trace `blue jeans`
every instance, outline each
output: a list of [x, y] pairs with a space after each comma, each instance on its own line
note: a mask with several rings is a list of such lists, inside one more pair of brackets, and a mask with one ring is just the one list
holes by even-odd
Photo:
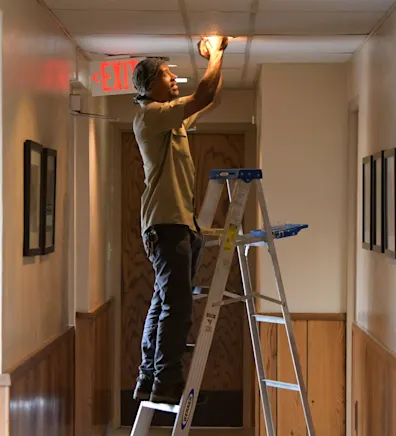
[[171, 224], [153, 225], [142, 237], [147, 255], [152, 263], [155, 274], [154, 292], [145, 322], [142, 340], [142, 362], [140, 366], [140, 373], [155, 379], [162, 383], [178, 383], [183, 381], [183, 355], [185, 351], [187, 339], [192, 322], [192, 283], [203, 248], [203, 240], [199, 233], [193, 232], [187, 225]]

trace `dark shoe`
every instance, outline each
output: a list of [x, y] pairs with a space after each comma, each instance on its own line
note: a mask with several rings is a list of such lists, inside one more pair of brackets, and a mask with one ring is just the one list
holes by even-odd
[[[173, 405], [179, 405], [184, 391], [185, 386], [185, 382], [174, 383], [172, 384], [166, 383], [162, 383], [157, 380], [155, 380], [153, 385], [152, 392], [150, 397], [150, 401], [156, 403], [161, 403]], [[207, 397], [203, 394], [199, 393], [197, 400], [197, 405], [202, 405], [207, 401]]]
[[162, 383], [157, 380], [155, 380], [153, 385], [151, 394], [150, 401], [156, 403], [162, 403], [174, 405], [179, 405], [183, 392], [185, 386], [184, 382], [174, 383]]
[[150, 377], [144, 374], [140, 374], [138, 378], [133, 397], [136, 400], [147, 401], [151, 398], [150, 397], [152, 391], [153, 383], [153, 379]]

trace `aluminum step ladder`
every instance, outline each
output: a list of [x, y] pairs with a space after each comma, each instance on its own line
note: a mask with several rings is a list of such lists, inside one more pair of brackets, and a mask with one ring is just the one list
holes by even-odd
[[[158, 404], [147, 401], [141, 402], [130, 436], [147, 436], [155, 410], [172, 413], [176, 415], [173, 429], [172, 436], [184, 436], [189, 434], [204, 373], [220, 309], [225, 304], [244, 302], [246, 306], [263, 411], [266, 426], [267, 436], [276, 436], [273, 421], [268, 387], [299, 391], [304, 412], [308, 436], [315, 436], [314, 428], [306, 390], [282, 280], [274, 240], [297, 235], [303, 229], [309, 227], [305, 224], [289, 224], [271, 227], [262, 184], [262, 171], [258, 169], [220, 169], [211, 171], [208, 186], [199, 216], [198, 222], [206, 241], [205, 246], [216, 245], [220, 246], [215, 270], [209, 290], [205, 309], [193, 355], [185, 389], [179, 405]], [[259, 328], [259, 322], [284, 324], [285, 326], [296, 376], [296, 384], [267, 379], [261, 350]], [[267, 246], [272, 261], [279, 299], [272, 298], [253, 291], [248, 264], [248, 251], [250, 246]], [[249, 193], [253, 185], [255, 186], [264, 225], [264, 229], [255, 230], [248, 233], [243, 233], [242, 222]], [[241, 272], [244, 292], [242, 296], [225, 290], [235, 250], [237, 250]], [[230, 203], [224, 229], [212, 229], [216, 210], [226, 184]], [[255, 306], [256, 297], [277, 304], [281, 308], [282, 316], [268, 316], [257, 314]]]

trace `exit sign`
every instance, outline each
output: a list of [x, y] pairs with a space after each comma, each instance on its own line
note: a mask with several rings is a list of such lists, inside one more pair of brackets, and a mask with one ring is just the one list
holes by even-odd
[[114, 95], [121, 94], [131, 94], [136, 92], [136, 91], [132, 83], [132, 78], [133, 72], [138, 62], [137, 60], [129, 59], [114, 59], [116, 60], [94, 61], [90, 63], [91, 92], [93, 96]]

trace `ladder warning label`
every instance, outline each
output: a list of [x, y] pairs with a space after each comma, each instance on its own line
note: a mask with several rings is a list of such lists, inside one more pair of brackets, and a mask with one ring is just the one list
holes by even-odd
[[208, 312], [207, 314], [206, 312], [206, 321], [205, 332], [210, 333], [212, 332], [213, 328], [212, 324], [215, 319], [216, 319], [216, 315]]
[[224, 251], [227, 252], [231, 252], [233, 248], [233, 244], [236, 238], [237, 232], [238, 230], [236, 225], [235, 224], [231, 224], [227, 232], [224, 245]]
[[194, 389], [192, 389], [187, 399], [187, 402], [184, 410], [183, 417], [181, 425], [181, 428], [184, 430], [188, 422], [189, 417], [192, 409], [192, 406], [194, 398]]

